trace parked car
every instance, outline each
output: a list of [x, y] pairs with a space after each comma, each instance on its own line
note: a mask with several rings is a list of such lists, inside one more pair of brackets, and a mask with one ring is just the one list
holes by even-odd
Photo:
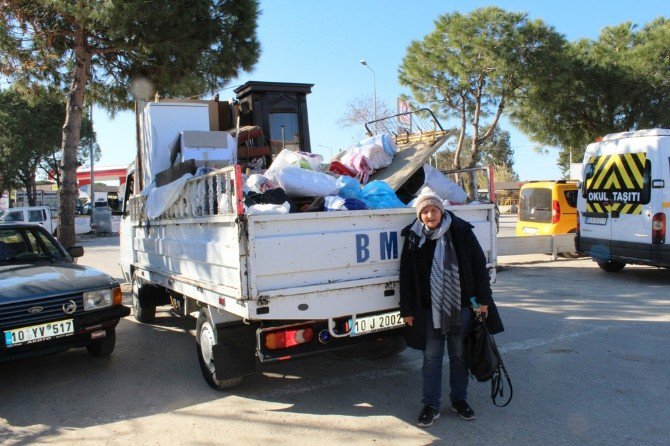
[[20, 358], [63, 351], [71, 348], [86, 347], [90, 354], [97, 357], [107, 356], [114, 350], [116, 337], [115, 329], [120, 319], [130, 314], [130, 309], [122, 304], [122, 296], [119, 283], [110, 276], [92, 268], [75, 264], [73, 258], [82, 256], [84, 252], [80, 245], [65, 250], [44, 227], [36, 224], [23, 223], [19, 224], [0, 224], [0, 331], [2, 338], [0, 345], [0, 363]]
[[[522, 185], [519, 195], [518, 217], [516, 231], [516, 236], [567, 234], [576, 232], [577, 226], [577, 182], [569, 180], [558, 180], [554, 181], [533, 181]], [[560, 253], [567, 257], [578, 257], [576, 252]]]

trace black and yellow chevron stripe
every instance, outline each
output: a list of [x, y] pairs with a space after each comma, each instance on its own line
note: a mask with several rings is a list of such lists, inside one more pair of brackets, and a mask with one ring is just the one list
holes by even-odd
[[[593, 173], [591, 177], [586, 179], [585, 184], [587, 192], [607, 192], [611, 198], [611, 191], [642, 191], [644, 186], [644, 171], [646, 159], [646, 153], [625, 153], [590, 157], [588, 162], [593, 166]], [[640, 214], [642, 210], [642, 204], [633, 202], [629, 203], [613, 202], [606, 204], [600, 202], [587, 200], [587, 212], [608, 213], [612, 211], [617, 211], [621, 214]]]

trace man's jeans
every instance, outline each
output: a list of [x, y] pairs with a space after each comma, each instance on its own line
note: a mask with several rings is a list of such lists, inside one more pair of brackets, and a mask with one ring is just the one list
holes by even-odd
[[[438, 410], [440, 406], [442, 386], [442, 371], [445, 339], [435, 339], [431, 310], [426, 310], [426, 347], [424, 354], [422, 371], [423, 379], [423, 405], [429, 405]], [[450, 401], [461, 400], [466, 400], [469, 375], [464, 351], [463, 338], [470, 329], [472, 322], [472, 310], [468, 307], [463, 307], [461, 311], [461, 331], [459, 336], [448, 335], [446, 340], [448, 351], [450, 375]]]

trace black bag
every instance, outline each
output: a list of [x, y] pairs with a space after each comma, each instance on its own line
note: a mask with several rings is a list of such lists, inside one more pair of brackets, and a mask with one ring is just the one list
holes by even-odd
[[[490, 334], [484, 322], [479, 319], [477, 319], [474, 325], [466, 336], [464, 341], [465, 345], [465, 353], [467, 360], [469, 370], [472, 376], [480, 382], [485, 382], [491, 380], [491, 397], [494, 404], [499, 407], [505, 407], [511, 402], [513, 391], [511, 381], [503, 362], [494, 339]], [[502, 405], [496, 404], [496, 399], [499, 395], [502, 398], [504, 391], [503, 373], [509, 386], [509, 399]]]

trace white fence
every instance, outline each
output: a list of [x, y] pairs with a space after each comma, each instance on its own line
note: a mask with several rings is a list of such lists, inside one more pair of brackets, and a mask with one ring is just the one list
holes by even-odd
[[574, 234], [562, 234], [558, 235], [518, 237], [514, 236], [508, 237], [497, 237], [497, 256], [532, 254], [552, 254], [552, 259], [556, 260], [559, 253], [567, 252], [571, 253], [575, 251]]

